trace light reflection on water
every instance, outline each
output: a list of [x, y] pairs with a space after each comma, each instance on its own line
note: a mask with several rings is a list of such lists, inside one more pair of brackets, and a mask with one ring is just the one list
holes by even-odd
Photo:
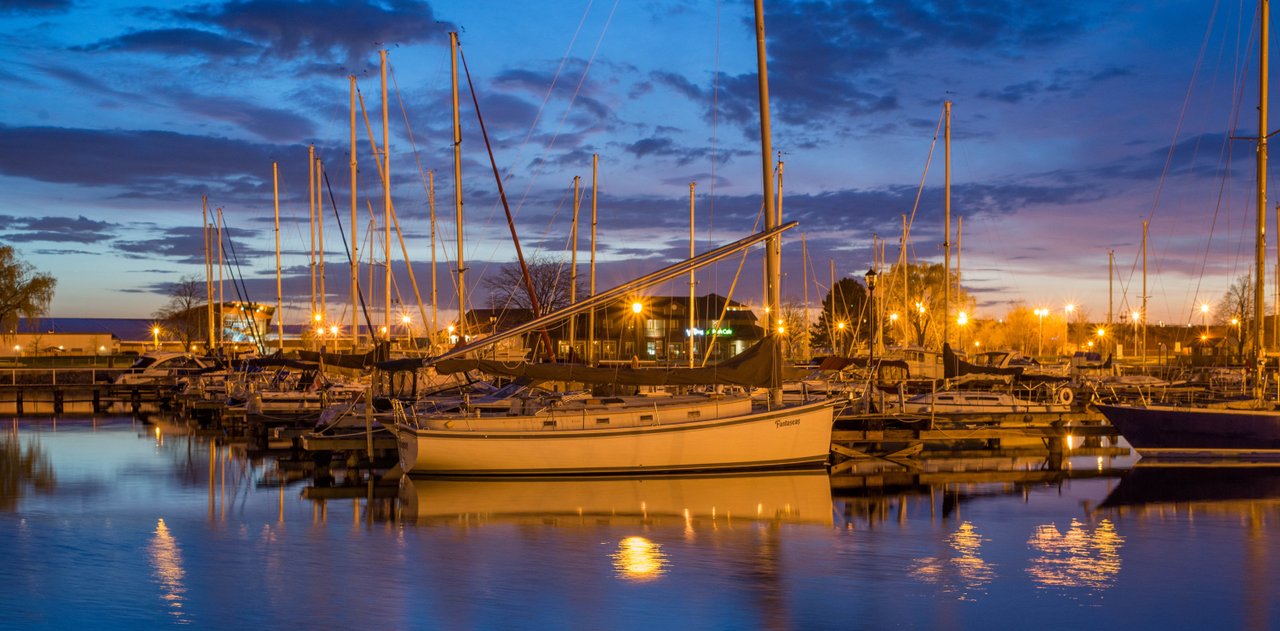
[[[23, 628], [139, 628], [179, 624], [391, 628], [772, 628], [999, 627], [1030, 618], [1101, 629], [1140, 626], [1266, 628], [1280, 625], [1276, 592], [1280, 539], [1266, 534], [1280, 515], [1280, 490], [1268, 474], [1237, 473], [1198, 497], [1162, 497], [1151, 489], [1191, 489], [1210, 476], [1188, 471], [1175, 484], [1142, 468], [1129, 475], [1091, 457], [1058, 468], [1028, 459], [900, 468], [831, 476], [818, 472], [604, 479], [484, 480], [412, 479], [385, 486], [336, 471], [329, 486], [314, 485], [304, 469], [246, 453], [243, 448], [121, 418], [17, 423], [0, 438], [0, 527], [14, 536], [1, 539], [0, 628], [11, 620]], [[1135, 617], [1131, 605], [1166, 598], [1169, 592], [1200, 595]]]

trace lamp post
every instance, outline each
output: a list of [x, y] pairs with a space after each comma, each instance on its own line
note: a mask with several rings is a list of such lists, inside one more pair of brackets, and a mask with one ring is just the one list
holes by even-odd
[[639, 359], [641, 355], [641, 346], [643, 341], [641, 327], [642, 319], [642, 315], [644, 307], [643, 303], [637, 300], [632, 302], [630, 306], [634, 318], [635, 340], [635, 352], [632, 359]]
[[1207, 340], [1208, 332], [1207, 317], [1209, 310], [1209, 304], [1203, 304], [1199, 307], [1202, 314], [1202, 323], [1204, 330], [1204, 335]]
[[407, 348], [411, 342], [411, 315], [405, 314], [401, 316], [401, 321], [404, 327], [405, 335], [405, 344]]
[[159, 335], [161, 331], [160, 327], [156, 326], [152, 327], [153, 339], [153, 350], [159, 350]]
[[966, 325], [968, 324], [968, 314], [964, 311], [959, 311], [957, 317], [957, 322], [960, 332], [960, 348], [962, 353], [966, 344], [964, 334]]
[[1048, 314], [1048, 310], [1043, 308], [1034, 310], [1034, 313], [1038, 318], [1039, 323], [1037, 356], [1043, 356], [1043, 325], [1044, 317]]
[[874, 362], [875, 340], [875, 307], [874, 292], [878, 275], [873, 266], [866, 272], [865, 277], [868, 293], [869, 310], [870, 315], [869, 322], [869, 370]]
[[1070, 347], [1071, 341], [1070, 329], [1071, 325], [1071, 317], [1075, 308], [1075, 304], [1069, 303], [1064, 306], [1066, 321], [1066, 344]]

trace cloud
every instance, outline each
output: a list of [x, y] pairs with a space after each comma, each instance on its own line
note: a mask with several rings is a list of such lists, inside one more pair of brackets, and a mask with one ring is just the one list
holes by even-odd
[[265, 140], [278, 143], [301, 142], [317, 133], [313, 121], [291, 111], [259, 106], [237, 99], [202, 95], [186, 94], [174, 95], [173, 102], [185, 111], [208, 118], [228, 122], [246, 130]]
[[0, 14], [10, 13], [15, 14], [30, 14], [63, 12], [71, 8], [74, 4], [73, 0], [5, 0], [0, 6]]
[[370, 55], [380, 47], [392, 43], [403, 45], [441, 40], [457, 26], [447, 23], [438, 22], [430, 5], [416, 0], [389, 0], [382, 2], [371, 0], [247, 0], [220, 4], [206, 4], [175, 12], [174, 16], [203, 26], [221, 29], [231, 37], [265, 46], [270, 56], [286, 60], [314, 58], [344, 64], [351, 68], [363, 66]]
[[10, 242], [31, 242], [76, 243], [87, 244], [96, 243], [112, 236], [119, 226], [105, 221], [95, 221], [81, 215], [75, 218], [50, 216], [42, 217], [28, 217], [0, 216], [0, 230], [7, 231], [3, 239]]
[[170, 28], [140, 31], [102, 40], [90, 45], [72, 49], [89, 52], [102, 51], [114, 51], [148, 53], [154, 53], [166, 55], [201, 55], [209, 57], [238, 57], [260, 50], [260, 47], [247, 41], [204, 30], [185, 28]]

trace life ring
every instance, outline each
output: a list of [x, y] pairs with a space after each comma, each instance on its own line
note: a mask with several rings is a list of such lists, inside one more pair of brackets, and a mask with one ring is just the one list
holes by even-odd
[[1057, 391], [1056, 397], [1060, 405], [1070, 405], [1074, 399], [1074, 392], [1069, 388], [1063, 388]]

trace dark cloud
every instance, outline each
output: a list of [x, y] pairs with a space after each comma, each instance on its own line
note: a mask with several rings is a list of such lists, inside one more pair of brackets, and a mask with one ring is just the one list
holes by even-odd
[[[146, 260], [163, 259], [177, 263], [203, 266], [205, 258], [204, 232], [199, 225], [172, 227], [156, 231], [145, 238], [129, 239], [118, 239], [110, 244], [113, 250], [129, 258]], [[241, 230], [224, 230], [224, 244], [228, 250], [224, 253], [224, 263], [233, 264], [231, 248], [235, 248], [235, 258], [244, 263], [252, 259], [275, 253], [246, 246], [249, 232]], [[167, 272], [175, 271], [169, 268]]]
[[[283, 148], [224, 138], [189, 135], [163, 131], [95, 130], [52, 127], [18, 127], [0, 126], [0, 174], [62, 184], [103, 185], [122, 185], [171, 184], [175, 179], [192, 178], [204, 181], [222, 178], [251, 177], [258, 181], [269, 178], [272, 159]], [[41, 160], [30, 159], [29, 152], [34, 146], [41, 149]], [[305, 148], [290, 148], [290, 152], [301, 151], [305, 156]]]
[[87, 46], [76, 48], [85, 51], [114, 51], [156, 53], [166, 55], [200, 55], [210, 57], [238, 57], [260, 50], [259, 46], [246, 41], [203, 30], [186, 28], [170, 28], [135, 32], [112, 38], [105, 39]]
[[226, 32], [228, 36], [266, 46], [268, 55], [287, 60], [311, 58], [345, 64], [352, 68], [362, 66], [379, 47], [395, 43], [401, 45], [440, 40], [456, 26], [438, 22], [430, 5], [416, 0], [247, 0], [235, 2], [201, 5], [173, 13], [178, 17], [206, 27], [215, 27]]
[[74, 6], [74, 0], [5, 0], [0, 3], [0, 15], [8, 13], [15, 14], [30, 14], [64, 12]]
[[301, 142], [316, 135], [316, 128], [312, 121], [291, 111], [258, 106], [248, 102], [230, 98], [204, 95], [181, 94], [173, 97], [173, 101], [185, 111], [211, 119], [224, 121], [244, 129], [265, 140], [278, 143]]
[[45, 217], [28, 217], [0, 216], [0, 231], [4, 231], [3, 239], [10, 242], [32, 242], [75, 243], [87, 244], [99, 242], [111, 236], [119, 226], [108, 222], [91, 220], [82, 215], [74, 218], [49, 216]]

